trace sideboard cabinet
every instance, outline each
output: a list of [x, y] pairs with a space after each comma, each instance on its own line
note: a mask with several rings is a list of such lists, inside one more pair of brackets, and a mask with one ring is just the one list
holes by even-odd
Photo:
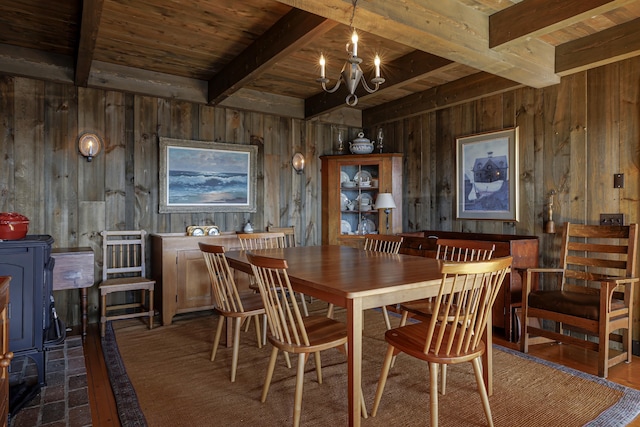
[[[336, 245], [361, 246], [364, 237], [360, 227], [365, 223], [367, 233], [394, 234], [402, 232], [402, 154], [383, 154], [353, 155], [333, 155], [321, 156], [322, 168], [322, 244]], [[384, 210], [377, 210], [373, 208], [379, 193], [391, 193], [397, 208], [389, 210], [388, 217]]]
[[178, 314], [213, 309], [213, 303], [209, 278], [206, 265], [198, 244], [200, 242], [224, 246], [227, 251], [240, 249], [240, 244], [235, 232], [231, 233], [223, 233], [217, 236], [188, 236], [183, 233], [167, 233], [151, 234], [151, 270], [152, 278], [156, 281], [155, 298], [154, 304], [160, 310], [162, 325], [170, 325], [174, 316]]

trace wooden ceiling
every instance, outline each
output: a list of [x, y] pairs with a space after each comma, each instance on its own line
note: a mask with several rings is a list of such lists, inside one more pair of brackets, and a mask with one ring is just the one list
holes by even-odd
[[386, 81], [374, 95], [359, 92], [358, 110], [380, 110], [427, 93], [445, 92], [446, 85], [468, 79], [470, 85], [491, 78], [501, 87], [529, 86], [539, 88], [559, 83], [559, 77], [640, 54], [640, 0], [393, 0], [360, 0], [354, 12], [352, 0], [25, 0], [0, 0], [0, 73], [202, 103], [275, 111], [287, 104], [292, 116], [312, 118], [345, 106], [346, 88], [331, 94], [324, 93], [316, 80], [319, 76], [318, 58], [322, 52], [327, 58], [327, 77], [334, 83], [346, 59], [345, 46], [349, 39], [351, 19], [360, 36], [359, 51], [365, 76], [371, 77], [374, 54], [382, 56], [382, 74]]

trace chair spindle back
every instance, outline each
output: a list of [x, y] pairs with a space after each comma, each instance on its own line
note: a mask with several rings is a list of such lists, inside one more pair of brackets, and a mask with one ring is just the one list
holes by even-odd
[[[441, 267], [442, 279], [438, 296], [433, 299], [434, 311], [439, 316], [432, 316], [429, 324], [423, 352], [446, 356], [453, 356], [474, 351], [481, 343], [488, 319], [492, 314], [492, 306], [500, 290], [506, 274], [510, 271], [512, 257], [503, 257], [491, 261], [459, 262], [444, 261]], [[454, 301], [462, 301], [465, 303], [454, 303]]]
[[247, 252], [247, 257], [250, 263], [264, 303], [267, 320], [272, 337], [284, 344], [309, 346], [309, 341], [302, 315], [295, 298], [294, 293], [287, 272], [287, 260], [260, 256]]

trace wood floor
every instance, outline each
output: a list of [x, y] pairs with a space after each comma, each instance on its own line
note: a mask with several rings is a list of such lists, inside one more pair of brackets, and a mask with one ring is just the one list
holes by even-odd
[[[111, 389], [101, 347], [99, 328], [93, 323], [88, 329], [88, 333], [84, 348], [86, 361], [89, 396], [94, 427], [119, 427], [120, 425], [114, 398]], [[596, 375], [596, 353], [567, 345], [543, 344], [531, 347], [530, 354], [544, 359]], [[630, 364], [619, 364], [609, 370], [609, 380], [636, 389], [640, 389], [640, 357], [634, 357], [634, 362]], [[640, 427], [640, 416], [628, 426]], [[494, 343], [502, 345], [507, 345], [496, 336]]]

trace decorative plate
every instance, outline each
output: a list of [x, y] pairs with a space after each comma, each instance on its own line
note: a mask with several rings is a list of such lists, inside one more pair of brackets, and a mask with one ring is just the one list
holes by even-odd
[[210, 226], [205, 228], [207, 228], [207, 234], [211, 236], [220, 235], [220, 234], [219, 230], [217, 226]]
[[363, 181], [371, 181], [372, 177], [371, 173], [365, 170], [361, 170], [355, 174], [353, 180], [358, 183], [362, 180]]
[[349, 222], [345, 220], [341, 220], [341, 233], [344, 234], [348, 234], [352, 232], [351, 226]]
[[349, 200], [346, 195], [345, 196], [342, 192], [340, 195], [341, 200], [340, 204], [342, 212], [343, 210], [344, 212], [347, 208], [347, 205], [349, 201]]
[[340, 180], [341, 184], [345, 182], [350, 181], [349, 175], [346, 172], [342, 171], [340, 173]]

